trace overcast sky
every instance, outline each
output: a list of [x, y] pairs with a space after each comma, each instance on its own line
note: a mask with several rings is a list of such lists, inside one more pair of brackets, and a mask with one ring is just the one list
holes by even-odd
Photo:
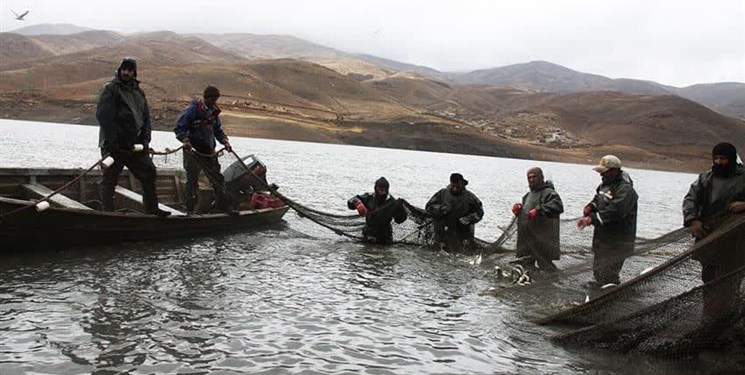
[[[379, 0], [370, 1], [338, 0], [261, 0], [200, 0], [158, 1], [154, 0], [98, 1], [66, 0], [0, 0], [0, 30], [6, 31], [37, 23], [69, 23], [94, 28], [126, 32], [168, 30], [180, 32], [287, 34], [348, 52], [365, 53], [446, 71], [461, 71], [495, 67], [535, 60], [547, 60], [576, 70], [618, 78], [646, 79], [677, 86], [699, 83], [729, 81], [745, 82], [745, 0], [688, 1], [620, 0], [616, 1], [530, 0], [497, 1]], [[11, 9], [17, 12], [31, 10], [26, 21], [15, 21]]]

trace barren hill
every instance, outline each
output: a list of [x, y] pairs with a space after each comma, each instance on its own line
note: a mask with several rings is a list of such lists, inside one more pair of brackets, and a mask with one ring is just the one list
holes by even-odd
[[111, 45], [126, 39], [123, 35], [112, 31], [96, 30], [91, 30], [73, 34], [55, 35], [36, 35], [30, 38], [36, 41], [46, 49], [57, 55], [61, 55], [73, 53]]
[[676, 94], [705, 105], [721, 113], [741, 119], [745, 119], [745, 83], [729, 82], [724, 83], [702, 84], [676, 89]]
[[45, 48], [30, 37], [18, 34], [10, 33], [0, 33], [0, 65], [12, 64], [54, 56], [54, 53]]
[[579, 72], [559, 65], [543, 61], [533, 61], [528, 63], [511, 65], [503, 67], [473, 71], [462, 75], [453, 75], [453, 80], [458, 83], [465, 84], [485, 84], [515, 88], [528, 91], [549, 92], [573, 92], [606, 90], [623, 91], [641, 94], [670, 94], [663, 86], [652, 82], [637, 80], [624, 79], [614, 80], [603, 76]]
[[60, 23], [62, 24], [39, 24], [26, 26], [10, 31], [12, 33], [30, 36], [35, 35], [63, 35], [74, 34], [91, 30], [90, 28], [78, 26], [73, 24]]
[[264, 35], [244, 33], [235, 33], [231, 34], [193, 34], [198, 37], [216, 46], [240, 56], [250, 59], [262, 59], [295, 58], [299, 59], [309, 57], [336, 57], [345, 55], [345, 53], [337, 50], [310, 42], [288, 35]]

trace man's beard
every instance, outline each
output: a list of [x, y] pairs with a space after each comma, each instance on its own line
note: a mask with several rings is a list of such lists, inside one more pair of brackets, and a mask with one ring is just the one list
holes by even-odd
[[602, 183], [605, 185], [607, 185], [613, 182], [614, 181], [619, 177], [617, 176], [601, 176]]
[[735, 166], [733, 163], [728, 163], [723, 165], [717, 164], [712, 164], [711, 170], [713, 175], [719, 177], [727, 177], [729, 176], [734, 172]]

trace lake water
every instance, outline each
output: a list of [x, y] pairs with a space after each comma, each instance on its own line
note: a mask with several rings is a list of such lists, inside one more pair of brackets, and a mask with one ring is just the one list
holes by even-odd
[[[0, 374], [153, 373], [368, 373], [373, 374], [474, 373], [660, 373], [697, 372], [698, 365], [601, 352], [574, 352], [547, 341], [551, 327], [538, 327], [524, 319], [519, 303], [509, 303], [484, 293], [494, 284], [489, 270], [457, 256], [446, 256], [412, 246], [376, 247], [351, 242], [289, 212], [282, 226], [262, 231], [194, 239], [68, 250], [51, 249], [31, 255], [7, 255], [0, 264]], [[383, 175], [391, 182], [391, 193], [422, 207], [432, 194], [446, 185], [451, 172], [461, 172], [470, 182], [468, 186], [484, 203], [485, 218], [477, 227], [478, 237], [493, 241], [511, 218], [510, 208], [527, 190], [525, 170], [540, 165], [563, 198], [567, 217], [577, 216], [592, 196], [600, 178], [588, 165], [581, 165], [363, 147], [241, 138], [230, 138], [239, 154], [255, 153], [269, 166], [268, 176], [287, 195], [304, 204], [330, 212], [347, 213], [346, 200], [353, 195], [372, 190], [373, 181]], [[97, 127], [0, 120], [0, 167], [88, 167], [99, 159]], [[639, 195], [639, 236], [653, 237], [681, 227], [681, 201], [695, 175], [629, 169]], [[152, 147], [159, 150], [180, 146], [171, 133], [154, 131]], [[179, 156], [154, 159], [159, 168], [181, 168]]]

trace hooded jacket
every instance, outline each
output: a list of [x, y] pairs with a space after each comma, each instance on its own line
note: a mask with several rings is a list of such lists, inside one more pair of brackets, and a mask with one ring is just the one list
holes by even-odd
[[[482, 202], [471, 192], [464, 187], [463, 191], [457, 195], [450, 192], [450, 184], [447, 187], [440, 190], [432, 196], [425, 206], [426, 212], [435, 218], [435, 235], [438, 242], [445, 242], [451, 251], [458, 251], [462, 250], [464, 240], [471, 240], [474, 236], [474, 224], [478, 222], [483, 218], [484, 212], [482, 206]], [[468, 218], [471, 223], [467, 225], [461, 224], [459, 220], [464, 217]]]
[[[555, 190], [552, 182], [546, 181], [540, 188], [533, 189], [522, 197], [522, 210], [517, 218], [518, 227], [517, 248], [517, 258], [531, 255], [538, 256], [551, 260], [558, 260], [560, 255], [560, 215], [564, 210], [562, 201], [559, 195]], [[538, 212], [538, 216], [531, 221], [528, 217], [528, 212], [535, 208]]]
[[356, 200], [360, 200], [367, 209], [369, 213], [366, 217], [366, 223], [363, 229], [363, 235], [367, 241], [382, 244], [389, 244], [393, 242], [392, 232], [393, 230], [391, 222], [393, 220], [399, 224], [403, 223], [407, 218], [407, 213], [399, 199], [395, 199], [392, 195], [388, 194], [386, 198], [383, 202], [378, 202], [375, 198], [375, 193], [368, 193], [355, 196], [348, 200], [347, 204], [349, 209], [356, 209]]
[[[728, 206], [735, 201], [745, 201], [745, 167], [738, 163], [732, 175], [723, 178], [714, 177], [711, 171], [700, 174], [690, 187], [688, 192], [684, 198], [682, 206], [684, 219], [684, 226], [688, 228], [693, 220], [699, 220], [712, 230], [716, 229], [727, 216]], [[721, 183], [714, 183], [715, 178]]]
[[99, 138], [99, 147], [110, 152], [121, 150], [130, 151], [135, 144], [143, 144], [147, 150], [151, 137], [151, 126], [149, 109], [144, 91], [139, 87], [139, 81], [133, 78], [129, 83], [124, 81], [116, 74], [111, 80], [104, 85], [100, 93], [96, 113], [96, 117], [100, 125]]

